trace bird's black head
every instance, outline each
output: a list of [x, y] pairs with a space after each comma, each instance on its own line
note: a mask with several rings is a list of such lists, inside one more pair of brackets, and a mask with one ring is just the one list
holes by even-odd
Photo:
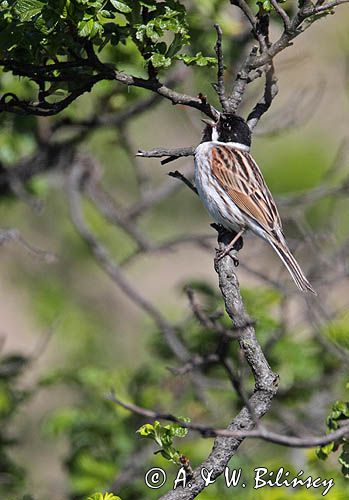
[[[231, 113], [222, 113], [217, 123], [213, 128], [212, 135], [213, 140], [217, 140], [223, 142], [232, 142], [242, 144], [246, 146], [250, 147], [251, 143], [251, 133], [249, 128], [245, 120], [239, 116]], [[218, 138], [214, 138], [215, 135]]]

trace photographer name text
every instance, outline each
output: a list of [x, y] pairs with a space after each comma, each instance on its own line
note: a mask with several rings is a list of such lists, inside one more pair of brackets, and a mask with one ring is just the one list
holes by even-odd
[[[252, 487], [257, 490], [265, 487], [290, 488], [303, 487], [307, 489], [312, 489], [319, 490], [322, 496], [326, 496], [335, 483], [333, 479], [324, 479], [319, 477], [305, 476], [304, 470], [300, 470], [296, 475], [292, 476], [290, 472], [281, 467], [276, 471], [271, 471], [265, 467], [258, 467], [253, 470], [253, 474], [245, 478], [241, 468], [237, 469], [232, 469], [226, 467], [223, 474], [223, 478], [227, 488], [244, 487]], [[151, 468], [145, 475], [145, 482], [148, 487], [152, 489], [158, 489], [165, 485], [167, 478], [166, 472], [160, 468]], [[173, 482], [173, 489], [182, 488], [191, 488], [192, 485], [183, 466], [179, 470]], [[199, 481], [203, 481], [205, 489], [215, 482], [218, 478], [214, 476], [214, 470], [210, 470], [204, 467], [200, 471]]]

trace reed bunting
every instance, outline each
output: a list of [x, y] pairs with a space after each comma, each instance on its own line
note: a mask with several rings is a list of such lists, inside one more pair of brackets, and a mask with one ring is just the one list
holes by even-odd
[[258, 166], [249, 152], [251, 143], [251, 132], [244, 119], [234, 114], [223, 113], [216, 123], [207, 121], [207, 126], [204, 133], [203, 141], [195, 150], [195, 184], [200, 197], [209, 213], [216, 223], [220, 224], [226, 229], [237, 233], [231, 242], [218, 258], [228, 254], [245, 231], [251, 230], [270, 244], [282, 260], [294, 281], [300, 290], [316, 293], [304, 275], [301, 269], [289, 249], [283, 232], [281, 220], [275, 203]]

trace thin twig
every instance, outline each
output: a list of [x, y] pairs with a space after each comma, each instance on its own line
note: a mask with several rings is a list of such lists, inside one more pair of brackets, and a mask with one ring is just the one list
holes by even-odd
[[274, 66], [272, 62], [269, 68], [265, 75], [265, 87], [264, 94], [262, 98], [256, 105], [252, 111], [249, 115], [247, 119], [247, 123], [251, 131], [252, 131], [259, 121], [263, 114], [267, 112], [271, 105], [273, 100], [278, 92], [277, 79], [275, 75]]
[[192, 182], [181, 173], [177, 170], [173, 172], [169, 172], [168, 175], [174, 178], [176, 178], [180, 180], [190, 189], [197, 195], [198, 195], [198, 192], [196, 188]]
[[277, 0], [270, 0], [273, 7], [282, 20], [284, 25], [285, 31], [286, 31], [290, 30], [291, 26], [291, 22], [289, 17], [285, 11], [279, 4]]
[[54, 253], [43, 250], [36, 247], [23, 238], [19, 230], [14, 228], [10, 229], [0, 229], [0, 246], [11, 241], [13, 241], [17, 243], [25, 249], [30, 254], [35, 257], [48, 263], [52, 263], [56, 261], [57, 257]]
[[[164, 148], [157, 148], [149, 151], [139, 150], [136, 156], [139, 156], [149, 158], [153, 157], [154, 158], [160, 158], [166, 156], [174, 159], [181, 157], [194, 156], [195, 151], [195, 147], [189, 147], [185, 148], [168, 149]], [[161, 162], [163, 165], [166, 161], [166, 160]]]
[[269, 442], [287, 447], [306, 448], [313, 448], [318, 446], [322, 446], [347, 436], [349, 436], [349, 424], [343, 426], [335, 431], [325, 435], [317, 437], [299, 437], [287, 436], [273, 432], [261, 426], [255, 430], [234, 430], [215, 428], [202, 424], [189, 423], [184, 421], [170, 413], [164, 413], [152, 411], [130, 403], [126, 403], [117, 398], [113, 392], [107, 396], [108, 400], [127, 410], [138, 415], [154, 420], [165, 420], [176, 423], [187, 429], [199, 432], [202, 437], [207, 438], [221, 437], [238, 438], [257, 438]]

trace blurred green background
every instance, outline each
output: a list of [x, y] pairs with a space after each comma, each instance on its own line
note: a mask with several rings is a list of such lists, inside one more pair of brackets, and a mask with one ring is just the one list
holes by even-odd
[[[134, 434], [144, 420], [116, 407], [104, 398], [112, 387], [121, 399], [225, 427], [241, 406], [220, 369], [211, 369], [212, 384], [205, 389], [205, 401], [198, 400], [187, 376], [175, 376], [166, 368], [177, 364], [154, 325], [102, 272], [70, 222], [63, 174], [55, 170], [31, 179], [30, 194], [43, 202], [41, 211], [12, 196], [2, 196], [0, 204], [2, 227], [17, 228], [29, 243], [58, 255], [53, 263], [45, 263], [14, 242], [2, 244], [0, 274], [1, 357], [0, 362], [0, 498], [18, 500], [27, 492], [38, 500], [82, 499], [97, 491], [113, 491], [124, 499], [157, 498], [167, 489], [151, 490], [144, 485], [143, 474], [154, 465], [164, 468], [171, 480], [176, 475], [176, 466], [153, 454], [157, 447]], [[270, 111], [257, 127], [252, 150], [274, 195], [280, 200], [280, 210], [290, 242], [300, 237], [292, 217], [301, 214], [309, 228], [325, 238], [318, 243], [326, 256], [348, 238], [349, 206], [348, 196], [325, 197], [305, 208], [283, 202], [288, 195], [322, 186], [337, 185], [349, 175], [348, 158], [329, 179], [325, 178], [348, 131], [348, 7], [316, 24], [275, 60], [280, 91]], [[249, 313], [257, 320], [257, 334], [263, 346], [282, 323], [286, 323], [286, 332], [267, 352], [273, 370], [280, 375], [280, 393], [266, 422], [284, 433], [297, 430], [322, 434], [326, 418], [335, 399], [346, 399], [347, 366], [323, 347], [305, 319], [303, 298], [292, 295], [285, 314], [280, 316], [282, 296], [242, 267], [237, 271]], [[213, 262], [214, 239], [211, 251], [188, 243], [173, 250], [144, 254], [125, 265], [125, 271], [137, 288], [158, 307], [169, 320], [185, 326], [185, 340], [193, 352], [208, 353], [215, 339], [192, 318], [183, 286], [191, 284], [208, 310], [222, 309]], [[96, 85], [91, 93], [83, 95], [58, 117], [39, 118], [0, 114], [0, 160], [3, 167], [11, 167], [38, 148], [38, 133], [62, 118], [88, 119], [98, 107], [108, 106], [114, 114], [147, 93], [105, 82]], [[312, 450], [289, 449], [255, 440], [246, 440], [230, 464], [252, 478], [254, 467], [263, 466], [276, 471], [281, 466], [295, 474], [302, 468], [307, 476], [334, 478], [336, 484], [326, 496], [332, 500], [348, 498], [348, 484], [342, 475], [335, 454], [322, 463]], [[131, 151], [159, 146], [178, 147], [198, 144], [202, 127], [199, 112], [161, 101], [127, 125]], [[92, 154], [102, 167], [102, 183], [123, 206], [130, 206], [138, 197], [133, 157], [126, 150], [122, 131], [110, 126], [92, 130], [79, 145], [79, 150]], [[184, 186], [140, 217], [140, 227], [153, 241], [160, 242], [184, 234], [210, 234], [209, 220], [199, 200]], [[214, 56], [214, 21], [220, 22], [228, 41], [242, 31], [241, 18], [220, 2], [194, 1], [185, 2], [191, 14], [192, 37], [206, 55]], [[348, 353], [348, 281], [338, 280], [322, 293], [335, 317], [320, 333]], [[289, 489], [227, 489], [222, 479], [199, 496], [203, 499], [231, 498], [308, 499], [321, 497], [321, 490]], [[89, 202], [84, 203], [86, 219], [119, 263], [135, 250], [134, 242], [120, 229], [107, 223]], [[279, 280], [281, 266], [271, 250], [251, 236], [247, 238], [239, 260]], [[192, 167], [192, 158], [161, 167], [159, 160], [136, 159], [151, 191], [166, 181], [167, 171]], [[217, 103], [211, 84], [215, 79], [215, 68], [190, 68], [182, 89], [195, 96], [199, 91]], [[208, 455], [213, 441], [192, 434], [177, 445], [195, 466]], [[2, 92], [10, 91], [25, 96], [31, 96], [31, 83], [3, 72], [0, 80]], [[133, 478], [118, 488], [117, 478], [132, 456], [144, 451]], [[305, 269], [312, 265], [315, 250], [306, 242], [298, 247], [297, 256]], [[263, 89], [259, 80], [249, 89], [242, 112], [246, 115]], [[126, 46], [122, 69], [136, 71], [135, 49]], [[272, 24], [272, 35], [279, 33], [281, 25]], [[234, 47], [233, 41], [224, 48], [230, 54]], [[253, 385], [246, 372], [246, 388]], [[284, 282], [292, 286], [282, 271]], [[47, 346], [39, 347], [48, 336]], [[331, 237], [326, 238], [331, 223]]]

